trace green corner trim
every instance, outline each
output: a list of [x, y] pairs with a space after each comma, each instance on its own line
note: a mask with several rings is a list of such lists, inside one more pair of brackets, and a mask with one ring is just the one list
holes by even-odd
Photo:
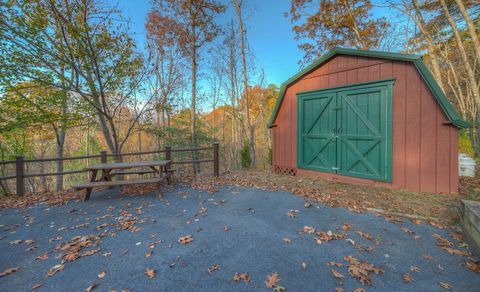
[[340, 48], [335, 48], [321, 57], [301, 71], [290, 78], [282, 84], [273, 110], [268, 124], [268, 128], [272, 128], [286, 91], [288, 87], [316, 68], [336, 55], [345, 55], [360, 56], [394, 60], [413, 62], [415, 66], [420, 73], [422, 77], [452, 124], [459, 128], [466, 128], [470, 127], [470, 123], [464, 121], [456, 111], [443, 92], [429, 70], [423, 62], [422, 57], [418, 55], [395, 53], [376, 51], [363, 50]]

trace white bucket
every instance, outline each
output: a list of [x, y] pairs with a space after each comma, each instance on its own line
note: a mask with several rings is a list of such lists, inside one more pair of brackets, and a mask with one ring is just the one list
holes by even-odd
[[476, 161], [465, 154], [461, 153], [459, 155], [459, 175], [462, 176], [474, 177], [475, 175]]

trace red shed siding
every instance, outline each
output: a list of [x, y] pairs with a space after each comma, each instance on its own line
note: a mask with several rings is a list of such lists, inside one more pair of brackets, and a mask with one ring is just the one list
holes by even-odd
[[[392, 182], [378, 184], [418, 191], [450, 193], [458, 193], [458, 165], [457, 156], [458, 132], [457, 128], [449, 123], [448, 119], [423, 80], [413, 63], [356, 56], [337, 55], [290, 86], [285, 92], [285, 96], [277, 115], [272, 133], [274, 142], [273, 157], [274, 166], [296, 168], [297, 162], [297, 104], [296, 93], [306, 91], [339, 86], [354, 83], [373, 81], [390, 78], [396, 78], [393, 93], [393, 142], [392, 165]], [[337, 178], [344, 181], [359, 182], [372, 182], [367, 180], [304, 170], [298, 169], [299, 174], [317, 174], [330, 178]]]

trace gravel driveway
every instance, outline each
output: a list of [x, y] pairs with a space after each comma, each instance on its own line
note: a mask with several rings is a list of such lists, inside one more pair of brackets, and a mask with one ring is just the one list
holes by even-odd
[[[465, 249], [444, 230], [425, 224], [416, 225], [410, 222], [393, 223], [372, 214], [356, 214], [341, 208], [331, 208], [316, 204], [308, 205], [300, 198], [285, 192], [274, 192], [251, 188], [223, 187], [213, 194], [183, 186], [177, 186], [166, 192], [160, 201], [153, 194], [132, 196], [120, 195], [118, 188], [94, 193], [88, 202], [71, 202], [61, 206], [51, 207], [41, 204], [22, 209], [0, 209], [0, 271], [10, 268], [19, 267], [18, 271], [0, 278], [1, 291], [30, 291], [33, 285], [38, 287], [35, 291], [83, 291], [94, 284], [94, 291], [124, 290], [135, 291], [193, 291], [270, 290], [265, 283], [266, 277], [276, 272], [281, 281], [271, 281], [278, 289], [285, 288], [289, 291], [334, 291], [337, 287], [349, 292], [359, 287], [369, 291], [437, 291], [449, 286], [456, 291], [478, 291], [480, 276], [463, 266], [469, 257], [450, 253], [438, 246], [436, 242], [452, 242], [454, 252], [464, 253]], [[357, 278], [358, 273], [366, 274]]]

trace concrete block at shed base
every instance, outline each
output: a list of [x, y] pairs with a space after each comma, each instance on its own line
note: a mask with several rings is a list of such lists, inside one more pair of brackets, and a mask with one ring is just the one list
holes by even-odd
[[459, 155], [459, 165], [458, 163], [459, 169], [459, 175], [462, 176], [473, 177], [475, 176], [476, 162], [475, 160], [471, 158], [468, 155], [461, 153]]
[[473, 253], [480, 255], [480, 202], [467, 200], [461, 200], [461, 217], [461, 224], [465, 235], [465, 239]]

